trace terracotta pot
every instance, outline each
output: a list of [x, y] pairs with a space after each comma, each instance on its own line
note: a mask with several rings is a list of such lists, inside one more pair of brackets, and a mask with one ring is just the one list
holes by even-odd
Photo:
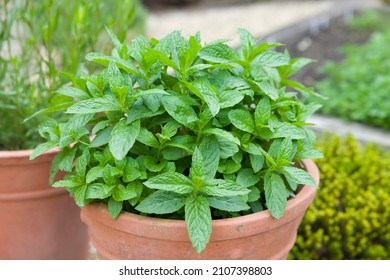
[[23, 151], [0, 151], [0, 259], [86, 259], [88, 255], [88, 240], [87, 229], [80, 219], [80, 211], [65, 189], [52, 189], [48, 184], [51, 163], [57, 151], [51, 151], [30, 162], [29, 157], [31, 150]]
[[[88, 226], [90, 238], [97, 251], [98, 258], [103, 259], [242, 259], [286, 259], [296, 240], [297, 230], [306, 210], [315, 196], [316, 188], [303, 186], [295, 198], [288, 201], [284, 216], [279, 221], [270, 216], [268, 210], [253, 214], [229, 219], [214, 220], [212, 224], [212, 234], [209, 243], [204, 251], [198, 255], [193, 248], [189, 239], [184, 221], [159, 219], [122, 212], [116, 220], [112, 220], [109, 215], [106, 206], [102, 204], [90, 204], [82, 208], [81, 215], [82, 219]], [[304, 163], [308, 172], [312, 175], [318, 186], [319, 180], [319, 172], [313, 161], [305, 159]]]

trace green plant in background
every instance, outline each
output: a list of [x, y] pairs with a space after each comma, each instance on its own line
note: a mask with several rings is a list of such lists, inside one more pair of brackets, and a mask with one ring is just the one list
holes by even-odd
[[306, 120], [319, 106], [311, 104], [303, 104], [297, 97], [297, 91], [287, 91], [286, 86], [314, 95], [313, 90], [287, 79], [311, 60], [300, 58], [290, 59], [288, 54], [269, 50], [281, 44], [256, 43], [252, 35], [239, 29], [242, 46], [240, 52], [225, 44], [225, 40], [219, 40], [202, 46], [199, 33], [186, 39], [177, 31], [162, 39], [148, 41], [139, 35], [128, 45], [122, 42], [110, 31], [115, 48], [111, 57], [92, 52], [86, 59], [106, 66], [98, 75], [80, 75], [74, 79], [74, 87], [62, 88], [60, 92], [75, 99], [65, 112], [71, 116], [69, 122], [59, 123], [52, 120], [41, 124], [40, 132], [48, 141], [38, 146], [33, 153], [32, 158], [56, 146], [61, 150], [53, 164], [52, 176], [59, 169], [69, 172], [65, 179], [55, 183], [54, 187], [65, 187], [75, 198], [76, 203], [81, 207], [92, 201], [106, 202], [111, 217], [116, 218], [122, 210], [166, 218], [185, 219], [190, 239], [198, 253], [204, 249], [210, 237], [212, 219], [248, 214], [268, 208], [273, 216], [278, 219], [283, 215], [288, 198], [293, 197], [300, 183], [315, 186], [315, 182], [307, 172], [297, 167], [302, 159], [320, 157], [321, 153], [313, 147], [316, 135], [307, 128]]
[[382, 12], [378, 10], [377, 10], [368, 9], [363, 11], [356, 16], [354, 17], [347, 23], [349, 26], [359, 30], [378, 31], [382, 31], [386, 29], [390, 23], [390, 18], [389, 20], [388, 12]]
[[73, 73], [82, 67], [81, 63], [86, 53], [93, 49], [104, 51], [110, 38], [105, 33], [105, 25], [115, 30], [122, 39], [132, 37], [136, 34], [143, 31], [145, 11], [138, 0], [114, 1], [54, 1], [50, 0], [30, 1], [26, 0], [18, 1], [1, 0], [0, 17], [0, 143], [0, 149], [12, 150], [32, 148], [42, 140], [37, 132], [38, 124], [46, 117], [42, 115], [23, 123], [23, 121], [41, 109], [63, 103], [70, 98], [58, 97], [55, 91], [67, 81], [65, 72]]
[[383, 31], [373, 33], [370, 41], [363, 45], [347, 45], [343, 47], [343, 52], [346, 57], [341, 63], [329, 62], [324, 66], [324, 71], [328, 76], [325, 80], [321, 81], [316, 85], [319, 91], [328, 98], [324, 103], [321, 112], [325, 114], [337, 116], [347, 120], [360, 122], [388, 129], [390, 128], [390, 77], [389, 73], [390, 65], [389, 45], [390, 39], [390, 25], [384, 25]]
[[321, 190], [307, 212], [300, 227], [295, 247], [291, 251], [290, 258], [301, 259], [390, 259], [390, 152], [371, 144], [363, 147], [351, 136], [343, 138], [328, 135], [319, 142], [319, 148], [323, 151], [324, 157], [316, 161], [321, 173]]

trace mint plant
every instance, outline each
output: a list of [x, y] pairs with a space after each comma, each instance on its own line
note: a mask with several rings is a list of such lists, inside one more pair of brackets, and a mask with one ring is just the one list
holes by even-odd
[[297, 97], [298, 93], [315, 94], [314, 90], [288, 79], [310, 60], [303, 58], [290, 59], [289, 54], [271, 50], [281, 44], [257, 43], [249, 32], [240, 28], [241, 49], [237, 50], [228, 46], [225, 39], [202, 45], [199, 33], [186, 39], [177, 30], [160, 40], [153, 39], [149, 41], [139, 35], [129, 45], [120, 41], [110, 32], [115, 47], [110, 57], [96, 52], [88, 54], [86, 59], [105, 67], [96, 75], [83, 74], [73, 78], [74, 87], [64, 87], [58, 92], [73, 99], [73, 103], [67, 106], [65, 113], [71, 116], [69, 122], [61, 123], [51, 120], [40, 124], [40, 134], [48, 141], [36, 147], [32, 159], [54, 147], [59, 147], [60, 151], [52, 164], [52, 179], [59, 169], [68, 172], [65, 178], [54, 183], [54, 187], [65, 187], [74, 197], [77, 204], [82, 207], [91, 202], [105, 203], [112, 218], [116, 218], [122, 211], [138, 213], [164, 218], [185, 219], [189, 236], [198, 254], [207, 246], [212, 229], [212, 219], [240, 216], [269, 209], [272, 216], [278, 219], [283, 215], [288, 198], [293, 197], [302, 183], [315, 187], [314, 179], [299, 166], [301, 159], [321, 157], [321, 153], [313, 147], [316, 135], [307, 128], [306, 119], [319, 107], [314, 104], [303, 104]]

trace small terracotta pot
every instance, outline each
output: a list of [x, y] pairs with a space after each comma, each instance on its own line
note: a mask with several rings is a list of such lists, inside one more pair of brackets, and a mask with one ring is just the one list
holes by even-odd
[[[315, 196], [316, 188], [304, 185], [296, 196], [288, 201], [286, 210], [283, 217], [277, 221], [271, 216], [268, 210], [240, 217], [217, 220], [212, 221], [212, 232], [209, 243], [204, 251], [200, 255], [195, 252], [189, 239], [184, 221], [160, 219], [148, 217], [122, 212], [116, 220], [111, 219], [105, 205], [101, 204], [90, 204], [82, 208], [81, 215], [82, 219], [88, 226], [90, 238], [96, 249], [99, 259], [227, 259], [286, 259], [296, 240], [297, 230], [306, 210]], [[312, 160], [304, 160], [305, 168], [314, 178], [318, 186], [319, 180], [319, 171]]]
[[88, 249], [89, 241], [86, 228], [80, 219], [80, 211], [65, 189], [55, 189], [49, 186], [49, 176], [51, 163], [57, 151], [53, 150], [32, 161], [28, 160], [32, 150], [25, 150], [21, 151], [0, 151], [0, 259], [86, 259], [88, 255]]

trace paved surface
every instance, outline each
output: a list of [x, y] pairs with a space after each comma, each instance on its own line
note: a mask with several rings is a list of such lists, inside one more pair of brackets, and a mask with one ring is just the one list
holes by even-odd
[[241, 5], [198, 7], [156, 11], [150, 13], [147, 23], [147, 33], [149, 37], [161, 38], [168, 34], [174, 30], [181, 30], [184, 36], [192, 35], [200, 30], [203, 41], [208, 42], [221, 38], [232, 39], [230, 43], [233, 46], [237, 46], [239, 42], [236, 32], [239, 27], [247, 29], [258, 38], [306, 19], [314, 17], [329, 10], [336, 9], [342, 5], [364, 5], [375, 4], [377, 0], [360, 0], [348, 1], [344, 0], [334, 1], [280, 1], [247, 3]]
[[314, 115], [307, 121], [316, 125], [310, 128], [319, 133], [330, 132], [337, 134], [341, 136], [345, 136], [348, 134], [353, 134], [356, 139], [363, 143], [368, 143], [370, 142], [375, 143], [384, 147], [387, 149], [390, 149], [390, 131], [388, 131], [373, 127], [352, 122], [348, 122], [338, 119], [334, 117], [329, 117]]

